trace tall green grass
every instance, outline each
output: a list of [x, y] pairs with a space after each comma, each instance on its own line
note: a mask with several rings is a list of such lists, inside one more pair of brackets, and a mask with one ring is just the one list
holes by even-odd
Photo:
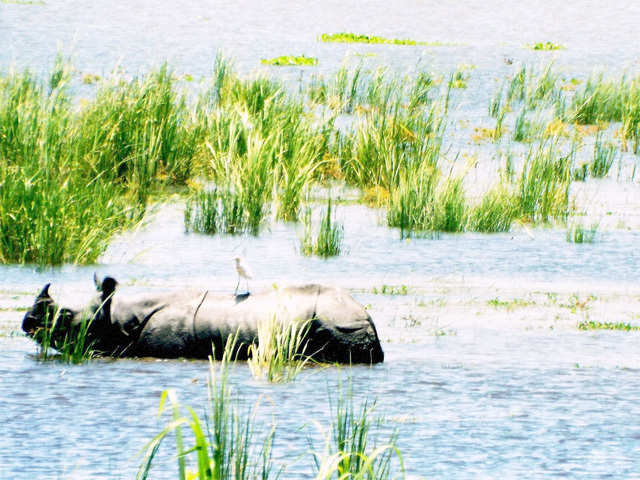
[[593, 178], [602, 178], [607, 176], [615, 160], [618, 148], [610, 142], [605, 142], [600, 131], [596, 136], [592, 159], [589, 165], [589, 172]]
[[78, 139], [78, 123], [80, 114], [73, 110], [67, 91], [69, 80], [69, 65], [59, 60], [46, 81], [36, 80], [29, 72], [19, 73], [10, 71], [0, 77], [0, 263], [13, 263], [59, 264], [64, 262], [92, 263], [105, 248], [111, 235], [135, 221], [142, 203], [128, 198], [128, 188], [113, 183], [110, 178], [103, 177], [103, 171], [95, 169]]
[[569, 207], [569, 191], [571, 183], [575, 152], [574, 147], [567, 153], [561, 152], [557, 142], [549, 141], [529, 150], [524, 160], [524, 164], [517, 183], [516, 202], [518, 209], [519, 216], [533, 222], [545, 222], [552, 218], [566, 218]]

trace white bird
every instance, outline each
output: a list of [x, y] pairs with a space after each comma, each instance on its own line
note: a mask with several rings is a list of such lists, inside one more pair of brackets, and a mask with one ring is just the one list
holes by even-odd
[[243, 278], [246, 280], [247, 294], [249, 293], [249, 289], [248, 280], [253, 279], [253, 274], [245, 259], [239, 256], [233, 258], [235, 263], [235, 267], [238, 274], [238, 280], [234, 294], [236, 296], [240, 283], [240, 279]]

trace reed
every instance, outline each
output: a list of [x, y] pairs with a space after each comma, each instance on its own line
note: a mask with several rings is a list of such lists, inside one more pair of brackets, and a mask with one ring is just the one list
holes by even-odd
[[433, 167], [423, 165], [414, 170], [403, 172], [398, 187], [390, 191], [389, 204], [387, 210], [387, 226], [399, 228], [402, 238], [416, 231], [433, 230], [433, 209], [436, 188], [439, 180], [439, 172]]
[[631, 85], [624, 76], [619, 81], [613, 80], [605, 80], [602, 75], [598, 75], [589, 77], [582, 88], [577, 90], [571, 102], [568, 115], [570, 121], [580, 124], [595, 124], [599, 122], [622, 121], [623, 112]]
[[513, 193], [509, 187], [503, 184], [499, 184], [483, 196], [479, 204], [472, 208], [468, 220], [468, 229], [472, 231], [487, 233], [508, 232], [517, 214], [517, 209], [516, 200]]
[[563, 155], [559, 150], [556, 141], [542, 142], [537, 148], [531, 148], [528, 152], [518, 181], [516, 199], [519, 215], [533, 222], [545, 222], [554, 217], [565, 219], [568, 212], [569, 204], [569, 191], [575, 155], [575, 147]]
[[0, 147], [0, 222], [0, 262], [36, 263], [41, 265], [67, 262], [92, 263], [105, 248], [110, 237], [136, 219], [141, 204], [127, 199], [127, 189], [104, 178], [101, 172], [92, 172], [76, 136], [78, 115], [71, 110], [71, 102], [67, 94], [70, 67], [59, 59], [47, 81], [38, 81], [27, 72], [21, 74], [11, 71], [0, 77]]

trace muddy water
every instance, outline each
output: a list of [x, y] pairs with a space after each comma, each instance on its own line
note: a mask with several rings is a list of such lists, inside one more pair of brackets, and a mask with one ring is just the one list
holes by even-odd
[[[398, 240], [398, 233], [381, 226], [381, 213], [358, 206], [338, 207], [345, 226], [346, 255], [326, 262], [297, 255], [298, 233], [292, 225], [275, 225], [257, 239], [184, 235], [181, 204], [162, 206], [142, 229], [117, 238], [96, 267], [64, 267], [42, 272], [28, 267], [0, 266], [0, 479], [129, 479], [135, 476], [140, 448], [163, 426], [155, 415], [162, 389], [175, 387], [181, 400], [201, 412], [206, 401], [207, 363], [172, 361], [97, 361], [80, 367], [36, 362], [34, 345], [18, 332], [22, 313], [42, 284], [52, 281], [53, 296], [81, 305], [92, 293], [92, 271], [114, 274], [126, 290], [168, 289], [196, 283], [220, 291], [231, 291], [236, 283], [229, 258], [244, 250], [257, 276], [252, 288], [312, 281], [343, 285], [369, 307], [384, 342], [386, 363], [370, 368], [351, 369], [355, 396], [378, 399], [378, 413], [386, 415], [385, 430], [397, 429], [410, 478], [636, 478], [640, 471], [639, 405], [640, 337], [637, 332], [578, 332], [576, 323], [586, 320], [640, 323], [639, 185], [623, 176], [624, 182], [590, 184], [581, 192], [583, 205], [597, 207], [596, 218], [604, 225], [594, 245], [567, 244], [562, 229], [522, 230], [500, 235], [443, 235], [438, 239]], [[234, 59], [244, 72], [258, 68], [260, 58], [302, 53], [319, 57], [321, 72], [332, 72], [345, 58], [410, 70], [422, 65], [444, 74], [460, 64], [474, 64], [468, 91], [458, 92], [455, 116], [481, 123], [493, 88], [521, 62], [537, 64], [553, 60], [568, 75], [584, 76], [596, 69], [638, 71], [640, 55], [637, 33], [639, 7], [626, 2], [538, 2], [534, 7], [496, 1], [459, 3], [408, 1], [392, 2], [194, 2], [46, 1], [45, 5], [0, 4], [0, 68], [13, 64], [44, 72], [60, 46], [72, 55], [79, 72], [104, 74], [118, 62], [131, 74], [168, 59], [180, 72], [206, 76], [219, 49]], [[258, 422], [278, 421], [275, 461], [288, 463], [285, 478], [310, 478], [307, 437], [318, 438], [314, 421], [326, 424], [327, 390], [335, 391], [337, 370], [308, 371], [290, 386], [269, 386], [251, 379], [247, 367], [239, 366], [231, 377], [234, 388], [252, 404], [261, 398]], [[427, 48], [319, 44], [315, 39], [320, 33], [350, 31], [400, 38], [453, 42], [456, 46]], [[165, 449], [152, 478], [176, 478], [171, 450]], [[567, 46], [566, 51], [538, 53], [523, 49], [524, 44], [549, 40]], [[383, 285], [407, 286], [407, 295], [374, 295]], [[293, 68], [271, 71], [296, 81], [311, 71]], [[455, 148], [468, 149], [468, 134], [453, 127]], [[490, 158], [494, 151], [479, 149]]]

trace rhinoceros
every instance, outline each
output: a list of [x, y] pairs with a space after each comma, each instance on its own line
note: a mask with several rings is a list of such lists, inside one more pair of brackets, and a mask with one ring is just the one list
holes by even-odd
[[62, 342], [66, 335], [84, 322], [88, 327], [86, 338], [97, 355], [121, 357], [196, 358], [221, 357], [228, 338], [236, 335], [236, 358], [245, 360], [249, 354], [249, 345], [258, 343], [258, 329], [262, 322], [276, 317], [282, 326], [297, 322], [305, 327], [304, 354], [320, 362], [359, 363], [378, 363], [385, 359], [373, 321], [366, 310], [343, 289], [314, 284], [273, 289], [261, 293], [240, 295], [215, 293], [205, 289], [188, 289], [164, 293], [151, 293], [124, 295], [116, 287], [118, 283], [112, 276], [99, 280], [94, 277], [98, 293], [85, 309], [59, 308], [48, 293], [50, 284], [46, 284], [23, 319], [22, 330], [41, 343], [45, 322], [52, 325], [50, 340], [54, 348]]

